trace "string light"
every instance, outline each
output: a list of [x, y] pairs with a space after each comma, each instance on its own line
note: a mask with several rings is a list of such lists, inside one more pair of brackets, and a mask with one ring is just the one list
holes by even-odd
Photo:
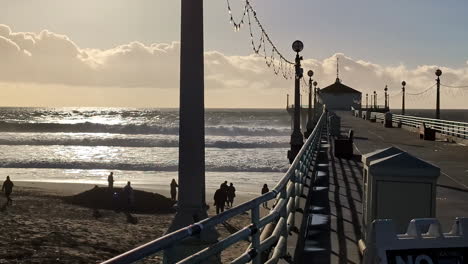
[[[255, 10], [250, 3], [249, 0], [245, 0], [244, 10], [242, 15], [240, 19], [236, 21], [232, 13], [232, 9], [230, 4], [230, 0], [226, 0], [230, 22], [233, 26], [235, 32], [238, 32], [245, 23], [245, 19], [247, 19], [251, 41], [252, 48], [255, 54], [261, 55], [260, 51], [263, 45], [263, 54], [265, 62], [268, 67], [272, 67], [275, 75], [279, 75], [280, 72], [284, 79], [290, 79], [294, 77], [294, 63], [288, 60], [280, 53], [278, 49], [272, 41], [258, 18]], [[258, 44], [255, 44], [255, 40], [253, 27], [252, 22], [252, 17], [260, 30], [261, 34], [259, 38]], [[267, 43], [272, 47], [270, 56], [267, 55], [266, 49]], [[278, 56], [278, 59], [274, 58]], [[276, 62], [277, 59], [280, 62]]]
[[456, 86], [441, 84], [441, 86], [449, 88], [461, 89], [468, 88], [468, 86]]
[[420, 95], [424, 94], [432, 89], [437, 84], [434, 84], [425, 90], [421, 92], [417, 93], [410, 93], [406, 92], [406, 95], [412, 95], [410, 96]]

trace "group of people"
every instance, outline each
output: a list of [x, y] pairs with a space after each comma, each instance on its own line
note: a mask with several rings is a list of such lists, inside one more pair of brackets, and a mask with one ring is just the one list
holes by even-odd
[[220, 212], [224, 212], [224, 210], [225, 206], [230, 207], [232, 207], [236, 193], [235, 195], [236, 190], [232, 182], [228, 187], [228, 183], [226, 180], [225, 182], [221, 184], [219, 189], [215, 191], [214, 198], [214, 205], [216, 208], [216, 213], [219, 214]]
[[[123, 195], [125, 200], [127, 209], [131, 209], [133, 207], [134, 203], [134, 191], [131, 185], [131, 181], [128, 181], [126, 185], [123, 189], [122, 191], [122, 195]], [[108, 181], [108, 187], [111, 192], [112, 192], [113, 196], [113, 200], [117, 201], [118, 199], [119, 201], [119, 195], [116, 191], [115, 193], [113, 187], [114, 181], [113, 172], [110, 172], [107, 179]]]
[[[234, 199], [236, 196], [236, 189], [232, 182], [228, 185], [228, 181], [226, 181], [220, 185], [220, 188], [215, 191], [214, 196], [214, 205], [216, 209], [216, 214], [223, 212], [225, 208], [233, 208]], [[175, 180], [176, 179], [172, 179], [170, 186], [171, 200], [176, 201], [177, 199], [177, 189], [179, 186]], [[269, 191], [267, 184], [264, 184], [260, 194], [268, 193]], [[268, 209], [268, 205], [266, 201], [265, 203], [261, 204], [264, 208]]]

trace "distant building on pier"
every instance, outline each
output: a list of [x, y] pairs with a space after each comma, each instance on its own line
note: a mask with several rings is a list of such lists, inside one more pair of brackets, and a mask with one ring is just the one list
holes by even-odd
[[320, 104], [325, 104], [329, 110], [350, 110], [352, 106], [356, 109], [360, 109], [361, 105], [362, 93], [350, 87], [343, 84], [339, 77], [339, 59], [337, 56], [336, 61], [336, 71], [337, 71], [335, 83], [332, 84], [324, 88], [319, 91], [318, 99]]
[[337, 78], [336, 82], [320, 90], [318, 98], [320, 103], [326, 105], [328, 109], [333, 110], [349, 110], [353, 107], [358, 110], [361, 106], [362, 93], [348, 86], [343, 84], [339, 78]]

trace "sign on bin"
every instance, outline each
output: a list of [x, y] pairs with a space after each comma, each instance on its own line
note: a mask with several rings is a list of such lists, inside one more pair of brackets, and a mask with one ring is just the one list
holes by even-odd
[[463, 248], [438, 248], [418, 249], [396, 250], [390, 250], [386, 252], [388, 264], [463, 264], [468, 263], [468, 246]]

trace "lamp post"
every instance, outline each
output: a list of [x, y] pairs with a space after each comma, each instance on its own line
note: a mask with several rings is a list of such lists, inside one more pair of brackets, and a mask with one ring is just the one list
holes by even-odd
[[390, 96], [391, 95], [387, 94], [387, 103], [388, 111], [390, 111], [389, 107], [390, 105]]
[[368, 93], [366, 93], [366, 112], [368, 109]]
[[388, 89], [387, 84], [384, 89], [384, 93], [385, 105], [385, 109], [389, 108], [388, 107], [387, 94]]
[[377, 94], [375, 90], [374, 93], [374, 109], [377, 109]]
[[286, 107], [287, 105], [286, 109], [289, 109], [289, 94], [287, 94], [287, 104]]
[[[204, 55], [203, 22], [203, 0], [181, 0], [181, 29], [180, 64], [180, 87], [179, 163], [178, 167], [179, 193], [177, 207], [177, 212], [167, 232], [168, 233], [193, 224], [208, 217], [205, 195], [205, 138], [204, 107]], [[199, 236], [188, 244], [183, 242], [165, 250], [164, 255], [164, 263], [174, 263], [217, 241], [218, 234], [215, 229], [208, 228], [201, 231]]]
[[309, 88], [308, 113], [308, 119], [306, 127], [307, 128], [305, 133], [303, 137], [308, 138], [310, 134], [311, 134], [313, 129], [312, 118], [312, 89], [313, 82], [312, 77], [314, 73], [312, 70], [309, 70], [307, 74], [308, 74], [309, 78]]
[[291, 164], [297, 155], [303, 144], [303, 136], [300, 130], [300, 81], [303, 75], [303, 70], [301, 67], [301, 61], [303, 58], [299, 54], [303, 49], [303, 44], [300, 40], [295, 40], [292, 45], [292, 49], [296, 52], [295, 65], [295, 79], [294, 112], [294, 124], [290, 142], [291, 149], [288, 152], [288, 158]]
[[405, 90], [406, 82], [404, 81], [402, 81], [402, 115], [405, 115]]
[[314, 121], [316, 120], [317, 116], [317, 106], [318, 102], [317, 93], [318, 88], [317, 87], [318, 84], [317, 81], [315, 81], [313, 82], [314, 88], [314, 111], [313, 113], [314, 117]]
[[435, 73], [435, 74], [437, 77], [436, 82], [437, 80], [437, 88], [436, 105], [436, 119], [440, 119], [440, 78], [438, 78], [442, 75], [442, 71], [439, 69], [437, 69]]

